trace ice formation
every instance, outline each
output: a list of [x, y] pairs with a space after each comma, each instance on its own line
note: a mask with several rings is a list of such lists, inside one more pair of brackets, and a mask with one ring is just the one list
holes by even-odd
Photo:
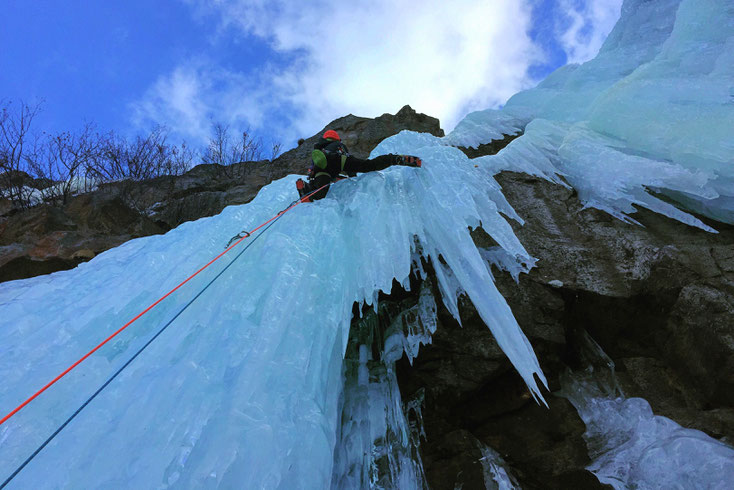
[[717, 0], [626, 0], [623, 5], [621, 19], [610, 34], [596, 58], [581, 65], [569, 65], [558, 70], [535, 88], [513, 96], [501, 111], [489, 110], [469, 114], [445, 139], [448, 144], [474, 147], [507, 134], [525, 133], [500, 154], [480, 159], [492, 173], [507, 169], [529, 173], [572, 185], [586, 205], [598, 208], [627, 221], [635, 206], [641, 206], [712, 232], [711, 227], [669, 203], [727, 223], [734, 223], [734, 31], [734, 3]]
[[[502, 215], [517, 217], [492, 179], [486, 179], [463, 153], [425, 136], [405, 132], [382, 145], [407, 146], [425, 161], [424, 169], [398, 167], [337, 183], [325, 200], [299, 206], [285, 215], [13, 480], [17, 488], [39, 487], [43, 484], [76, 487], [125, 486], [237, 486], [243, 482], [265, 488], [327, 488], [332, 480], [342, 384], [342, 363], [355, 301], [374, 305], [379, 291], [390, 291], [394, 279], [406, 286], [417, 256], [432, 263], [443, 300], [458, 318], [457, 293], [467, 294], [534, 394], [540, 397], [536, 379], [545, 380], [530, 345], [492, 281], [488, 266], [473, 242], [468, 228], [481, 225], [507, 253], [508, 267], [531, 260]], [[296, 196], [294, 175], [265, 186], [251, 204], [226, 208], [220, 215], [184, 224], [165, 235], [133, 240], [70, 271], [0, 285], [0, 367], [2, 411], [7, 412], [134, 315], [218, 253], [235, 231], [252, 228], [286, 207]], [[30, 453], [168, 319], [226, 264], [217, 262], [212, 270], [188, 283], [0, 428], [0, 475], [9, 475]], [[414, 330], [404, 344], [413, 352], [428, 337]], [[389, 378], [374, 393], [390, 394]]]
[[[332, 488], [347, 490], [361, 488], [402, 489], [421, 489], [428, 488], [423, 470], [419, 449], [420, 441], [426, 437], [422, 421], [423, 392], [416, 393], [410, 401], [403, 402], [398, 387], [394, 364], [405, 352], [411, 359], [418, 354], [420, 343], [430, 343], [432, 334], [436, 328], [436, 305], [428, 282], [423, 283], [418, 304], [403, 310], [399, 305], [379, 304], [377, 312], [370, 311], [352, 330], [344, 365], [345, 377], [341, 418], [335, 455]], [[381, 353], [376, 359], [373, 352]], [[390, 324], [387, 328], [380, 326]]]
[[521, 488], [501, 455], [486, 445], [480, 444], [480, 450], [483, 456], [480, 460], [484, 471], [485, 488], [488, 490], [518, 490]]
[[592, 462], [587, 468], [602, 482], [620, 490], [630, 488], [648, 489], [653, 488], [685, 489], [689, 488], [728, 489], [734, 479], [734, 448], [716, 440], [700, 431], [682, 427], [668, 418], [654, 414], [648, 402], [641, 398], [626, 398], [618, 387], [614, 373], [614, 364], [587, 334], [583, 348], [586, 370], [567, 374], [562, 381], [562, 393], [575, 407], [587, 427], [584, 436]]
[[587, 469], [593, 472], [602, 483], [608, 484], [617, 489], [638, 488], [658, 488], [685, 489], [690, 488], [729, 489], [734, 478], [734, 449], [697, 430], [682, 427], [668, 418], [654, 414], [648, 402], [640, 398], [630, 398], [601, 396], [582, 384], [576, 386], [580, 398], [572, 400], [587, 428], [584, 437], [588, 444], [593, 462]]

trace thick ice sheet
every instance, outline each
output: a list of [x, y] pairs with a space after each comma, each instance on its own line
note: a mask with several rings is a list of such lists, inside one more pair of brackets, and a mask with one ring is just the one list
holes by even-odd
[[[327, 488], [331, 482], [338, 416], [342, 361], [354, 301], [373, 302], [379, 290], [390, 291], [393, 279], [406, 284], [417, 251], [433, 263], [445, 301], [457, 316], [456, 294], [466, 292], [535, 395], [540, 396], [533, 375], [543, 378], [534, 353], [492, 281], [486, 262], [474, 245], [467, 227], [482, 224], [514, 262], [531, 260], [500, 213], [514, 215], [495, 182], [479, 171], [461, 152], [414, 133], [405, 133], [383, 143], [423, 157], [424, 169], [399, 167], [334, 184], [328, 199], [300, 206], [284, 216], [77, 418], [13, 481], [11, 488], [65, 487], [194, 487]], [[220, 252], [234, 232], [252, 228], [286, 207], [296, 196], [293, 175], [265, 187], [251, 204], [227, 208], [218, 216], [187, 223], [164, 235], [133, 240], [70, 271], [0, 285], [0, 409], [4, 414], [171, 287]], [[225, 265], [226, 259], [182, 288], [0, 428], [0, 477], [5, 478], [120, 365]]]
[[480, 159], [489, 171], [513, 170], [526, 172], [559, 182], [559, 176], [576, 189], [585, 204], [604, 210], [615, 216], [632, 221], [628, 216], [641, 206], [708, 231], [714, 231], [699, 220], [658, 198], [661, 193], [687, 209], [727, 223], [734, 223], [734, 87], [734, 4], [717, 0], [625, 0], [621, 18], [595, 59], [581, 65], [569, 65], [556, 71], [537, 87], [513, 96], [501, 111], [487, 110], [468, 115], [444, 141], [448, 144], [474, 147], [507, 134], [525, 133], [498, 155]]
[[[346, 306], [350, 279], [312, 273], [321, 239], [343, 244], [340, 230], [322, 219], [335, 213], [325, 205], [320, 216], [306, 207], [284, 218], [188, 310], [13, 481], [15, 488], [41, 488], [46, 486], [147, 488], [153, 486], [239, 486], [250, 480], [272, 489], [296, 480], [329, 482], [331, 458], [336, 420], [335, 407], [340, 385], [341, 352], [351, 309]], [[229, 237], [243, 227], [250, 228], [286, 206], [293, 198], [293, 178], [264, 189], [252, 205], [226, 209], [220, 216], [182, 225], [164, 236], [134, 240], [71, 271], [0, 285], [3, 315], [0, 325], [0, 399], [6, 412], [171, 287], [222, 250]], [[186, 286], [0, 428], [0, 473], [3, 479], [68, 416], [167, 319], [213, 276], [214, 270]], [[320, 312], [319, 318], [301, 319], [298, 312], [332, 299], [335, 305]], [[332, 266], [345, 257], [337, 248], [321, 266]], [[294, 309], [283, 315], [284, 304]]]

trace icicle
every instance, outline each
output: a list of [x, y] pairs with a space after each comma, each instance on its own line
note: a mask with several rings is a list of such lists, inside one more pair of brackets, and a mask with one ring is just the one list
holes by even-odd
[[516, 479], [510, 470], [509, 466], [499, 454], [491, 448], [481, 443], [477, 443], [482, 454], [481, 462], [484, 472], [485, 489], [510, 490], [520, 490], [520, 487]]

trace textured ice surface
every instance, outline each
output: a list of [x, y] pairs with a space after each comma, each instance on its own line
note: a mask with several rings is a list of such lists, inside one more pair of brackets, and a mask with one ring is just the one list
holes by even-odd
[[534, 266], [537, 260], [533, 259], [527, 260], [527, 258], [516, 256], [510, 256], [505, 250], [498, 246], [485, 249], [480, 249], [480, 253], [485, 260], [491, 265], [496, 267], [500, 270], [508, 272], [518, 282], [521, 273], [529, 273], [530, 269]]
[[437, 309], [434, 297], [426, 283], [420, 293], [418, 304], [400, 313], [391, 324], [386, 333], [381, 354], [381, 361], [388, 363], [394, 363], [405, 354], [411, 364], [418, 354], [420, 346], [432, 343], [432, 335], [437, 329], [436, 311]]
[[[425, 438], [422, 421], [422, 409], [423, 397], [420, 395], [403, 404], [395, 373], [394, 362], [401, 357], [404, 349], [406, 353], [417, 354], [417, 342], [411, 338], [419, 337], [430, 342], [430, 335], [435, 329], [435, 303], [428, 287], [424, 285], [418, 305], [397, 314], [391, 326], [382, 333], [379, 320], [391, 316], [386, 305], [380, 305], [377, 312], [370, 311], [350, 332], [351, 339], [344, 365], [344, 389], [337, 444], [335, 451], [332, 488], [349, 490], [360, 488], [405, 490], [403, 489], [428, 489], [419, 452], [420, 440]], [[373, 359], [372, 352], [378, 352], [383, 345], [381, 358]], [[404, 338], [403, 342], [395, 342], [398, 337]]]
[[426, 483], [417, 443], [413, 439], [408, 422], [404, 415], [395, 373], [392, 367], [369, 359], [364, 348], [360, 365], [348, 370], [345, 380], [344, 405], [340, 427], [340, 437], [335, 454], [332, 488], [348, 490], [362, 488], [403, 490], [428, 488]]
[[586, 426], [584, 438], [587, 442], [592, 463], [588, 468], [603, 483], [611, 485], [617, 489], [637, 488], [642, 489], [664, 488], [677, 489], [701, 488], [714, 489], [729, 489], [734, 481], [734, 449], [697, 430], [684, 428], [666, 417], [654, 415], [648, 402], [640, 398], [628, 398], [606, 395], [589, 382], [580, 380], [565, 388], [569, 400], [574, 404]]
[[480, 159], [489, 171], [496, 172], [507, 169], [526, 172], [558, 182], [560, 176], [577, 190], [584, 203], [625, 219], [638, 205], [712, 232], [714, 230], [652, 194], [662, 194], [688, 209], [728, 223], [734, 223], [734, 16], [734, 2], [719, 0], [625, 0], [621, 17], [595, 59], [580, 65], [562, 67], [535, 88], [513, 96], [501, 111], [487, 110], [468, 115], [444, 141], [454, 145], [475, 147], [503, 134], [525, 133], [498, 155]]
[[567, 374], [562, 377], [562, 394], [574, 405], [586, 426], [584, 436], [592, 463], [587, 468], [595, 474], [600, 481], [619, 489], [635, 488], [640, 489], [687, 489], [692, 488], [729, 489], [734, 478], [734, 449], [697, 430], [682, 427], [668, 418], [654, 415], [648, 402], [641, 398], [626, 398], [617, 385], [613, 362], [590, 336], [584, 335], [580, 343], [581, 361], [586, 366], [585, 370]]
[[445, 143], [453, 146], [476, 147], [483, 143], [503, 138], [507, 135], [515, 135], [523, 130], [530, 118], [516, 117], [506, 112], [490, 110], [492, 111], [479, 111], [468, 114], [465, 118], [460, 121], [456, 128], [443, 139]]
[[[469, 227], [483, 226], [514, 262], [531, 260], [500, 213], [515, 216], [496, 183], [458, 150], [441, 144], [431, 136], [404, 133], [384, 142], [382, 148], [399, 147], [424, 159], [424, 169], [400, 167], [361, 176], [334, 184], [327, 199], [295, 208], [283, 217], [59, 435], [13, 482], [10, 488], [69, 487], [196, 487], [325, 488], [331, 484], [339, 415], [343, 359], [354, 301], [372, 304], [380, 291], [390, 291], [394, 279], [405, 285], [417, 254], [432, 262], [444, 301], [458, 318], [457, 293], [466, 293], [534, 394], [540, 396], [533, 374], [545, 382], [531, 347], [492, 281], [487, 264], [470, 237]], [[296, 196], [294, 175], [264, 187], [252, 203], [227, 208], [218, 216], [186, 223], [165, 235], [133, 240], [69, 271], [0, 285], [0, 411], [6, 413], [142, 309], [218, 253], [236, 231], [251, 229], [286, 207]], [[168, 319], [226, 264], [226, 259], [180, 289], [0, 428], [0, 477], [5, 478]], [[406, 340], [413, 350], [420, 344], [420, 334]]]

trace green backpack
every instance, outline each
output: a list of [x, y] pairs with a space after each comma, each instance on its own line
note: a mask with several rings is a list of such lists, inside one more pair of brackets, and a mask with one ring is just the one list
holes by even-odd
[[344, 170], [344, 165], [349, 155], [347, 147], [338, 140], [322, 139], [315, 144], [311, 156], [312, 162], [311, 173], [312, 179], [322, 175], [327, 175], [332, 179], [336, 179]]

